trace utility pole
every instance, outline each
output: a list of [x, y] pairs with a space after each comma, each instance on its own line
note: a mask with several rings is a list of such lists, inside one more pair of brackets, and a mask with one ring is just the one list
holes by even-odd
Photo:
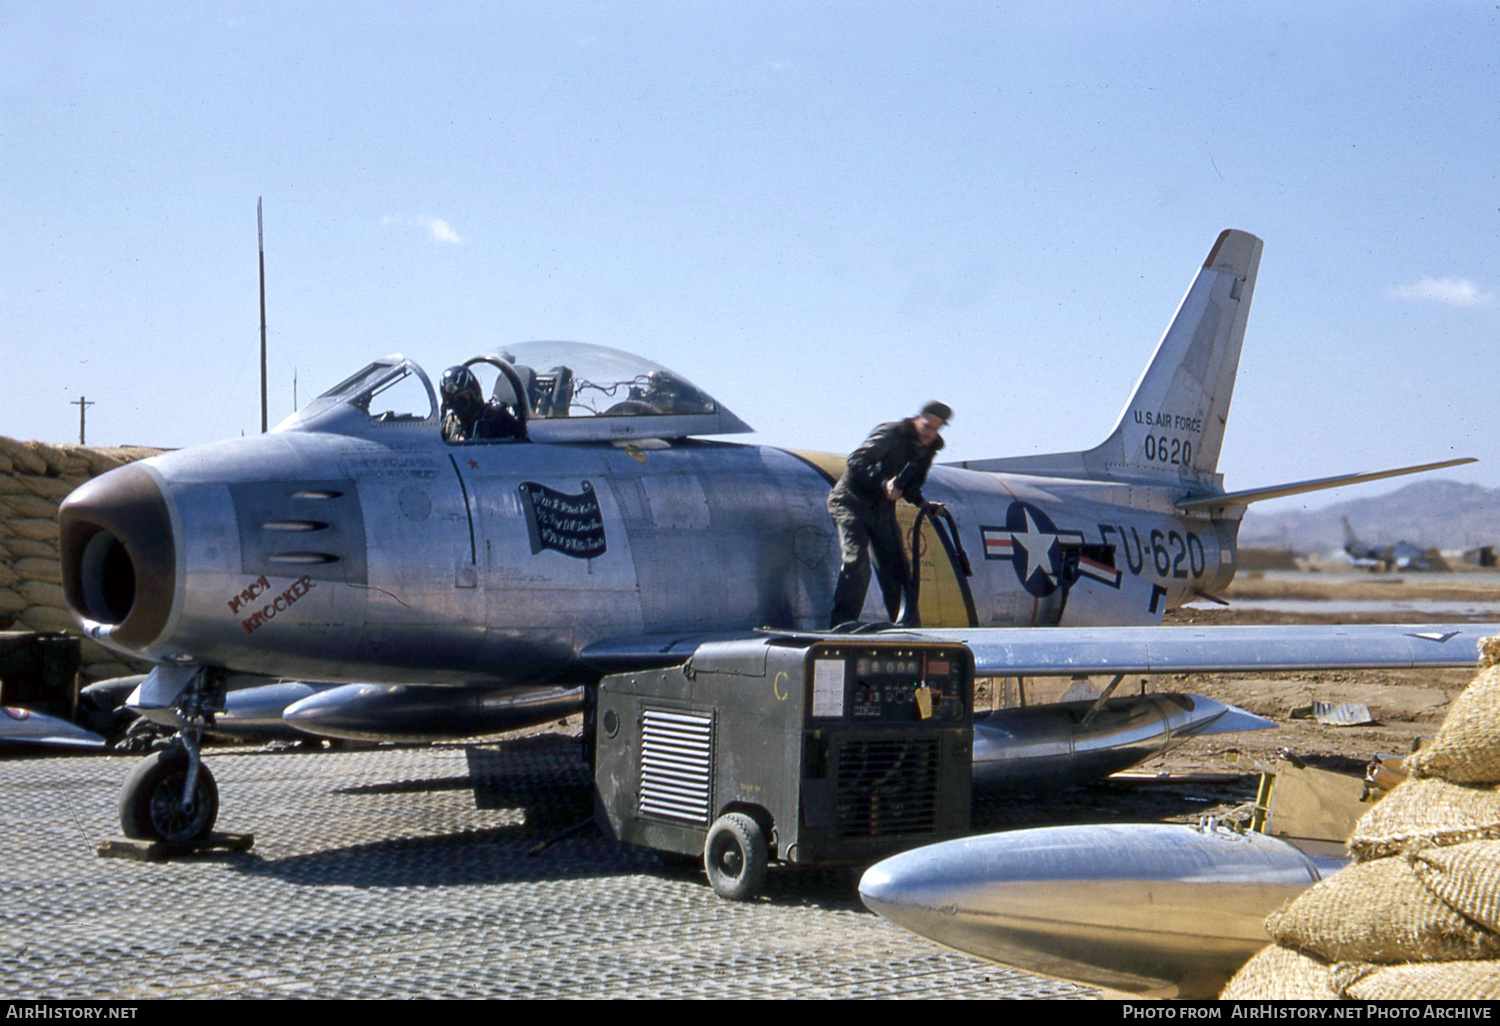
[[257, 218], [259, 257], [260, 301], [260, 373], [261, 395], [261, 430], [264, 434], [268, 429], [267, 376], [267, 343], [264, 256], [262, 206], [263, 197], [258, 197], [257, 208]]
[[84, 396], [80, 396], [80, 399], [71, 403], [80, 407], [79, 435], [79, 445], [86, 445], [86, 407], [97, 404], [91, 401], [87, 401]]

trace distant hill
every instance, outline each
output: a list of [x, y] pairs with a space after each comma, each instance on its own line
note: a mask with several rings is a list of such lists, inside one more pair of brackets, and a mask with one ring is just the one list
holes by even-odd
[[1403, 540], [1425, 548], [1464, 549], [1485, 545], [1500, 545], [1500, 490], [1445, 480], [1418, 481], [1388, 494], [1344, 501], [1318, 510], [1261, 513], [1253, 505], [1245, 517], [1239, 536], [1241, 546], [1280, 546], [1304, 554], [1343, 548], [1344, 538], [1341, 518], [1347, 516], [1360, 540], [1369, 544], [1388, 544]]

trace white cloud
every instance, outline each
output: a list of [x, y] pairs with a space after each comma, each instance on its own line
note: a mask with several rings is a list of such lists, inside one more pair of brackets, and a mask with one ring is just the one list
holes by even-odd
[[391, 215], [384, 215], [381, 221], [382, 225], [400, 225], [427, 229], [431, 241], [446, 244], [461, 245], [463, 240], [446, 220], [431, 217], [411, 218], [404, 218]]
[[1489, 305], [1494, 297], [1480, 291], [1471, 281], [1459, 278], [1423, 278], [1416, 282], [1396, 287], [1392, 292], [1397, 298], [1415, 302], [1431, 302], [1459, 306], [1474, 306]]
[[420, 222], [428, 228], [432, 240], [436, 242], [455, 244], [462, 244], [462, 240], [447, 221], [435, 218], [423, 218]]

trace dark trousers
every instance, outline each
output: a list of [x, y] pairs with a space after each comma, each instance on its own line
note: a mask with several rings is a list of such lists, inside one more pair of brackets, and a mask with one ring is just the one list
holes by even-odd
[[870, 560], [873, 552], [875, 570], [890, 621], [896, 621], [909, 577], [909, 573], [894, 504], [889, 502], [871, 504], [845, 499], [839, 500], [830, 495], [827, 506], [838, 532], [842, 563], [835, 591], [830, 626], [857, 620], [863, 608], [870, 578]]

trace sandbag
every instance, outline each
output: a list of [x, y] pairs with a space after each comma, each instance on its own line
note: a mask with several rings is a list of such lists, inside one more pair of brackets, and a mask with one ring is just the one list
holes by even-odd
[[38, 541], [27, 538], [6, 537], [0, 545], [5, 550], [4, 554], [13, 560], [32, 558], [48, 559], [56, 562], [60, 561], [59, 546], [55, 537], [50, 541]]
[[70, 472], [77, 473], [87, 473], [87, 463], [80, 457], [69, 451], [69, 447], [33, 440], [23, 443], [24, 447], [43, 460], [46, 469], [42, 472], [51, 476], [59, 476]]
[[48, 470], [46, 460], [38, 455], [21, 442], [0, 435], [0, 455], [4, 455], [12, 465], [13, 469], [25, 474], [45, 475]]
[[54, 508], [82, 482], [76, 477], [71, 480], [67, 478], [29, 475], [19, 475], [12, 478], [30, 493], [51, 503]]
[[12, 517], [43, 519], [56, 517], [59, 503], [30, 493], [0, 494], [0, 512]]
[[28, 557], [14, 560], [11, 565], [12, 570], [20, 579], [41, 581], [60, 585], [62, 581], [60, 561], [55, 557], [51, 558]]
[[1500, 841], [1482, 840], [1449, 847], [1417, 849], [1411, 857], [1414, 872], [1424, 886], [1447, 905], [1485, 929], [1500, 934]]
[[[1480, 672], [1453, 704], [1435, 741], [1406, 761], [1412, 774], [1358, 820], [1348, 846], [1357, 863], [1318, 884], [1266, 919], [1267, 930], [1281, 946], [1259, 953], [1227, 986], [1222, 996], [1241, 1000], [1335, 996], [1355, 1000], [1500, 1000], [1500, 741], [1500, 637], [1482, 641]], [[1307, 993], [1319, 984], [1332, 994]]]
[[79, 628], [77, 620], [65, 610], [49, 606], [34, 605], [29, 607], [16, 616], [17, 622], [29, 630], [40, 631], [77, 632]]
[[1500, 838], [1500, 788], [1465, 786], [1434, 778], [1410, 778], [1393, 789], [1357, 822], [1349, 842], [1350, 852], [1357, 861], [1366, 861], [1401, 853], [1412, 848], [1463, 843], [1479, 839]]
[[1500, 961], [1486, 960], [1409, 964], [1382, 966], [1350, 964], [1334, 966], [1329, 974], [1330, 983], [1338, 995], [1347, 999], [1367, 1001], [1426, 1000], [1500, 1000]]
[[1270, 946], [1253, 956], [1225, 986], [1220, 995], [1222, 1000], [1335, 1000], [1340, 995], [1331, 988], [1329, 981], [1329, 966], [1321, 960], [1282, 947]]
[[87, 465], [89, 477], [96, 476], [123, 465], [159, 454], [164, 450], [148, 447], [129, 446], [125, 447], [88, 448], [77, 450], [77, 455], [81, 457]]
[[1471, 922], [1429, 891], [1405, 857], [1393, 857], [1350, 866], [1304, 892], [1266, 920], [1267, 931], [1278, 944], [1316, 955], [1328, 962], [1355, 962], [1386, 963], [1420, 961], [1442, 961], [1500, 957], [1500, 938]]
[[144, 446], [123, 446], [119, 447], [112, 447], [101, 451], [109, 455], [115, 456], [123, 463], [131, 462], [160, 454], [169, 450]]
[[[59, 532], [57, 521], [50, 519], [15, 517], [8, 517], [0, 525], [6, 535], [36, 541], [49, 542], [55, 546], [58, 542]], [[8, 537], [5, 544], [9, 545]]]
[[94, 449], [87, 449], [80, 453], [88, 467], [88, 472], [90, 477], [99, 475], [115, 468], [126, 462], [118, 455], [110, 450]]
[[1408, 772], [1419, 777], [1436, 777], [1456, 783], [1500, 783], [1500, 666], [1489, 666], [1481, 671], [1468, 686], [1452, 702], [1444, 722], [1432, 741], [1407, 758]]
[[49, 607], [60, 610], [66, 609], [66, 598], [63, 588], [59, 585], [41, 581], [22, 580], [13, 590], [26, 598], [31, 605]]

